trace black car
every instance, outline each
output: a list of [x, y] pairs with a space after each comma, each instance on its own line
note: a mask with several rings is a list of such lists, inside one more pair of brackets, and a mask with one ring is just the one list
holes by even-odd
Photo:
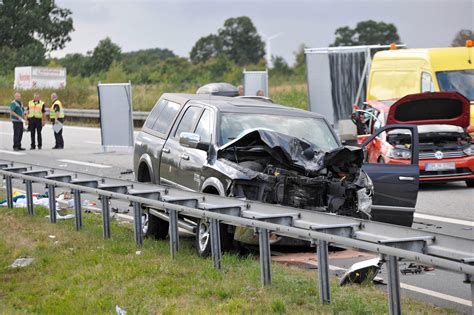
[[[200, 94], [164, 94], [157, 102], [136, 139], [134, 155], [134, 169], [137, 181], [157, 183], [200, 192], [251, 200], [380, 221], [408, 226], [412, 224], [418, 188], [418, 172], [417, 160], [410, 165], [364, 164], [364, 150], [356, 147], [343, 147], [334, 131], [323, 116], [314, 113], [258, 100]], [[146, 234], [159, 238], [167, 237], [168, 230], [168, 219], [165, 213], [153, 210], [146, 213], [145, 223]], [[196, 222], [191, 218], [181, 217], [183, 227], [190, 226], [195, 231], [198, 252], [202, 255], [209, 253], [209, 227], [207, 221]], [[240, 228], [226, 227], [222, 232], [228, 239], [248, 243], [256, 242], [252, 233]], [[416, 135], [416, 131], [405, 125], [396, 128], [407, 128]], [[414, 142], [413, 151], [418, 146]]]

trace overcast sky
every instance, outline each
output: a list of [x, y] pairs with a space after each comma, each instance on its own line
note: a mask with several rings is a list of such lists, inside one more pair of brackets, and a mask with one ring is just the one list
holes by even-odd
[[176, 0], [170, 1], [146, 0], [57, 0], [57, 4], [72, 10], [75, 30], [72, 34], [72, 39], [62, 51], [54, 52], [53, 56], [63, 56], [68, 53], [80, 52], [84, 53], [94, 48], [98, 41], [108, 36], [126, 52], [146, 48], [168, 48], [178, 55], [188, 57], [193, 44], [201, 37], [216, 32], [227, 18], [245, 15], [250, 17], [256, 26], [259, 33], [270, 36], [277, 33], [283, 33], [272, 42], [272, 54], [282, 56], [291, 64], [294, 60], [293, 53], [302, 42], [311, 47], [326, 47], [333, 41], [336, 28], [347, 25], [354, 27], [357, 22], [370, 19], [392, 23], [397, 26], [402, 42], [411, 47], [448, 47], [459, 29], [474, 29], [474, 0], [401, 0], [397, 1], [383, 0], [315, 0], [311, 1], [247, 0], [234, 1], [230, 0], [201, 1], [193, 0]]

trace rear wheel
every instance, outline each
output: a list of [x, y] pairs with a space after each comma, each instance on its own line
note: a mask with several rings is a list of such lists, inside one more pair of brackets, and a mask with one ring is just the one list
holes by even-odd
[[469, 179], [467, 180], [466, 181], [466, 185], [469, 187], [474, 187], [474, 180], [470, 179]]
[[166, 239], [168, 234], [169, 226], [168, 222], [155, 216], [150, 214], [149, 210], [145, 210], [142, 215], [142, 228], [144, 236], [160, 240]]

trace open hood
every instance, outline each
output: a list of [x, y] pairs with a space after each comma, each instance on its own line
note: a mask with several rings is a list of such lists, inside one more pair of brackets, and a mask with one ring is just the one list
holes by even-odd
[[418, 125], [439, 124], [443, 124], [459, 126], [466, 129], [469, 125], [470, 115], [470, 103], [468, 99], [459, 93], [455, 92], [434, 92], [432, 93], [423, 93], [407, 95], [391, 105], [389, 111], [387, 119], [387, 124], [413, 124]]

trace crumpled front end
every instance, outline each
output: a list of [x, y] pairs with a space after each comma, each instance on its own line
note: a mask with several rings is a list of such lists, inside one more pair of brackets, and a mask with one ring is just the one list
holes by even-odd
[[363, 159], [363, 153], [361, 149], [353, 147], [341, 147], [326, 153], [320, 152], [311, 144], [303, 140], [266, 130], [257, 130], [250, 132], [222, 148], [217, 153], [218, 162], [246, 174], [246, 178], [240, 179], [234, 179], [227, 194], [233, 197], [317, 211], [332, 213], [360, 218], [370, 219], [370, 211], [372, 203], [373, 185], [367, 174], [361, 170]]

